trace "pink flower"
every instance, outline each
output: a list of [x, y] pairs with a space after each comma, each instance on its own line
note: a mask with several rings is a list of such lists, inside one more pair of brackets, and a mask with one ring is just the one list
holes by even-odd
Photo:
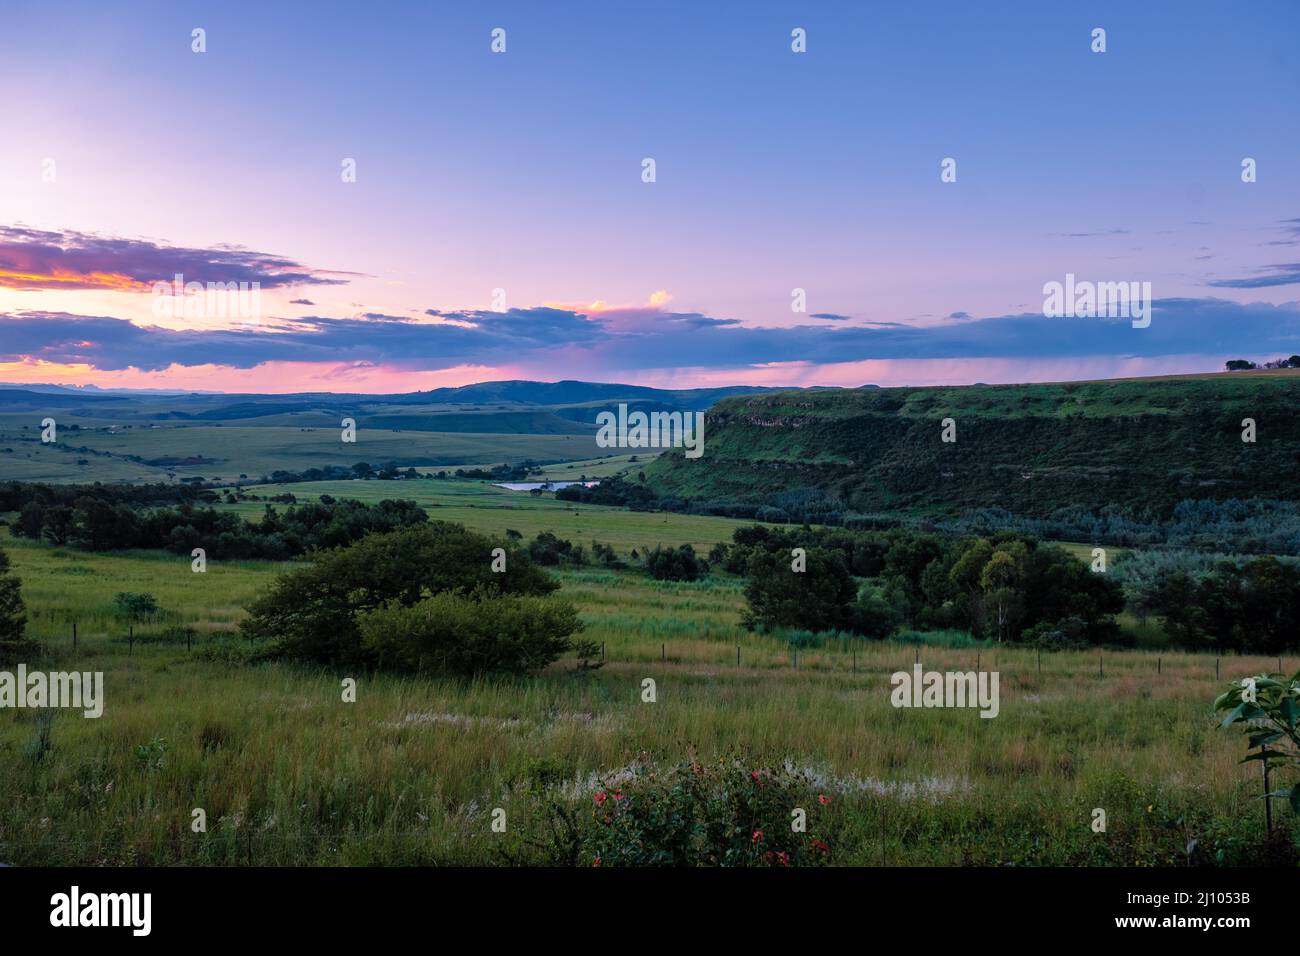
[[617, 802], [624, 799], [624, 795], [620, 792], [615, 792], [613, 795], [613, 799]]
[[821, 793], [818, 797], [819, 803], [824, 806], [831, 804], [831, 798]]
[[752, 842], [760, 842], [763, 838], [763, 832], [760, 828], [759, 830], [754, 830], [752, 834]]
[[607, 799], [606, 794], [602, 791], [598, 791], [595, 795], [594, 799], [597, 806], [603, 806]]

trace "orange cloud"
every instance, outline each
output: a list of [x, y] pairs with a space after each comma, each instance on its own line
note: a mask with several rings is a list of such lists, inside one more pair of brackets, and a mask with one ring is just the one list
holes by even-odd
[[85, 273], [54, 268], [46, 271], [21, 271], [0, 268], [0, 287], [26, 291], [45, 289], [97, 289], [117, 291], [141, 292], [150, 290], [150, 284], [120, 273], [94, 271]]

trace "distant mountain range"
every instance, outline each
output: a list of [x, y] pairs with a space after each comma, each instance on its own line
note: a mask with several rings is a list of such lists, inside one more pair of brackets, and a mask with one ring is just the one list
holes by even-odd
[[569, 380], [554, 382], [512, 380], [474, 384], [407, 393], [382, 394], [311, 392], [276, 394], [204, 392], [152, 389], [105, 389], [94, 386], [68, 386], [53, 384], [1, 383], [0, 404], [10, 405], [24, 401], [11, 393], [70, 396], [94, 400], [109, 398], [177, 398], [195, 400], [205, 404], [216, 402], [244, 405], [248, 404], [311, 407], [326, 405], [386, 404], [395, 405], [508, 403], [547, 406], [630, 400], [655, 401], [676, 407], [702, 411], [724, 397], [779, 390], [757, 386], [739, 386], [693, 389], [665, 389], [614, 383], [598, 383]]

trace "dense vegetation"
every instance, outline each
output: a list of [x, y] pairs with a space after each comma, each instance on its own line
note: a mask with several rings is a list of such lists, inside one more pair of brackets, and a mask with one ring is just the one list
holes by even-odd
[[356, 541], [369, 533], [390, 531], [427, 521], [427, 514], [412, 501], [386, 500], [370, 505], [350, 499], [291, 506], [282, 514], [268, 504], [259, 521], [247, 522], [235, 513], [196, 503], [193, 497], [182, 497], [178, 507], [141, 508], [139, 503], [154, 501], [161, 491], [152, 489], [146, 494], [126, 486], [80, 488], [74, 496], [61, 489], [47, 497], [48, 485], [7, 485], [8, 503], [21, 508], [12, 526], [15, 535], [88, 550], [161, 549], [184, 555], [200, 547], [213, 559], [287, 559], [318, 549], [336, 547]]
[[582, 627], [569, 603], [546, 597], [559, 587], [514, 544], [491, 539], [446, 522], [434, 522], [387, 533], [373, 533], [351, 546], [320, 554], [310, 566], [289, 572], [278, 579], [270, 591], [252, 603], [240, 629], [249, 640], [267, 642], [262, 656], [344, 667], [382, 667], [446, 673], [523, 672], [543, 667], [571, 647], [567, 637]]
[[1002, 641], [1034, 640], [1053, 646], [1115, 642], [1120, 638], [1113, 616], [1125, 607], [1120, 583], [1093, 571], [1066, 551], [1008, 531], [991, 537], [957, 538], [895, 530], [876, 532], [818, 529], [786, 529], [756, 526], [737, 530], [726, 558], [726, 567], [749, 576], [747, 625], [825, 630], [847, 630], [875, 638], [885, 637], [899, 624], [927, 628], [968, 630], [975, 638]]
[[31, 650], [31, 646], [24, 638], [26, 619], [25, 607], [21, 594], [21, 580], [11, 572], [10, 559], [3, 549], [0, 549], [0, 663], [5, 663]]
[[[1200, 502], [1289, 501], [1282, 539], [1261, 521], [1251, 528], [1292, 553], [1300, 553], [1300, 521], [1293, 507], [1300, 494], [1296, 476], [1300, 461], [1300, 375], [1279, 372], [1235, 374], [1209, 378], [946, 388], [901, 388], [772, 393], [725, 400], [709, 411], [704, 456], [689, 460], [676, 448], [645, 467], [646, 483], [663, 506], [775, 520], [853, 525], [882, 514], [910, 513], [911, 518], [951, 519], [982, 509], [998, 509], [1009, 516], [1074, 526], [1117, 521], [1116, 533], [1152, 534]], [[954, 420], [956, 441], [942, 442], [941, 421]], [[1255, 441], [1242, 441], [1246, 418], [1256, 424]]]

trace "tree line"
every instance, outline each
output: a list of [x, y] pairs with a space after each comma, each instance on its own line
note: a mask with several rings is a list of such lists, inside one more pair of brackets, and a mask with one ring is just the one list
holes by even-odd
[[895, 529], [873, 532], [755, 526], [736, 530], [723, 562], [727, 570], [747, 575], [745, 625], [752, 627], [784, 627], [819, 631], [848, 630], [872, 638], [884, 638], [903, 625], [920, 628], [968, 630], [975, 638], [1059, 647], [1120, 642], [1121, 635], [1114, 618], [1125, 606], [1120, 584], [1103, 574], [1096, 574], [1066, 550], [1014, 532], [960, 538]]
[[[411, 500], [385, 500], [372, 505], [349, 499], [291, 506], [281, 513], [268, 503], [258, 520], [247, 521], [232, 511], [222, 511], [184, 496], [176, 507], [141, 507], [152, 499], [126, 487], [97, 487], [78, 494], [42, 495], [45, 486], [22, 486], [30, 491], [19, 501], [11, 496], [7, 503], [20, 505], [11, 529], [16, 536], [94, 551], [134, 549], [161, 549], [184, 555], [202, 547], [209, 558], [230, 560], [251, 559], [285, 560], [316, 550], [344, 546], [372, 533], [391, 531], [428, 521], [427, 513]], [[0, 510], [16, 510], [4, 507], [6, 500], [0, 496]]]

